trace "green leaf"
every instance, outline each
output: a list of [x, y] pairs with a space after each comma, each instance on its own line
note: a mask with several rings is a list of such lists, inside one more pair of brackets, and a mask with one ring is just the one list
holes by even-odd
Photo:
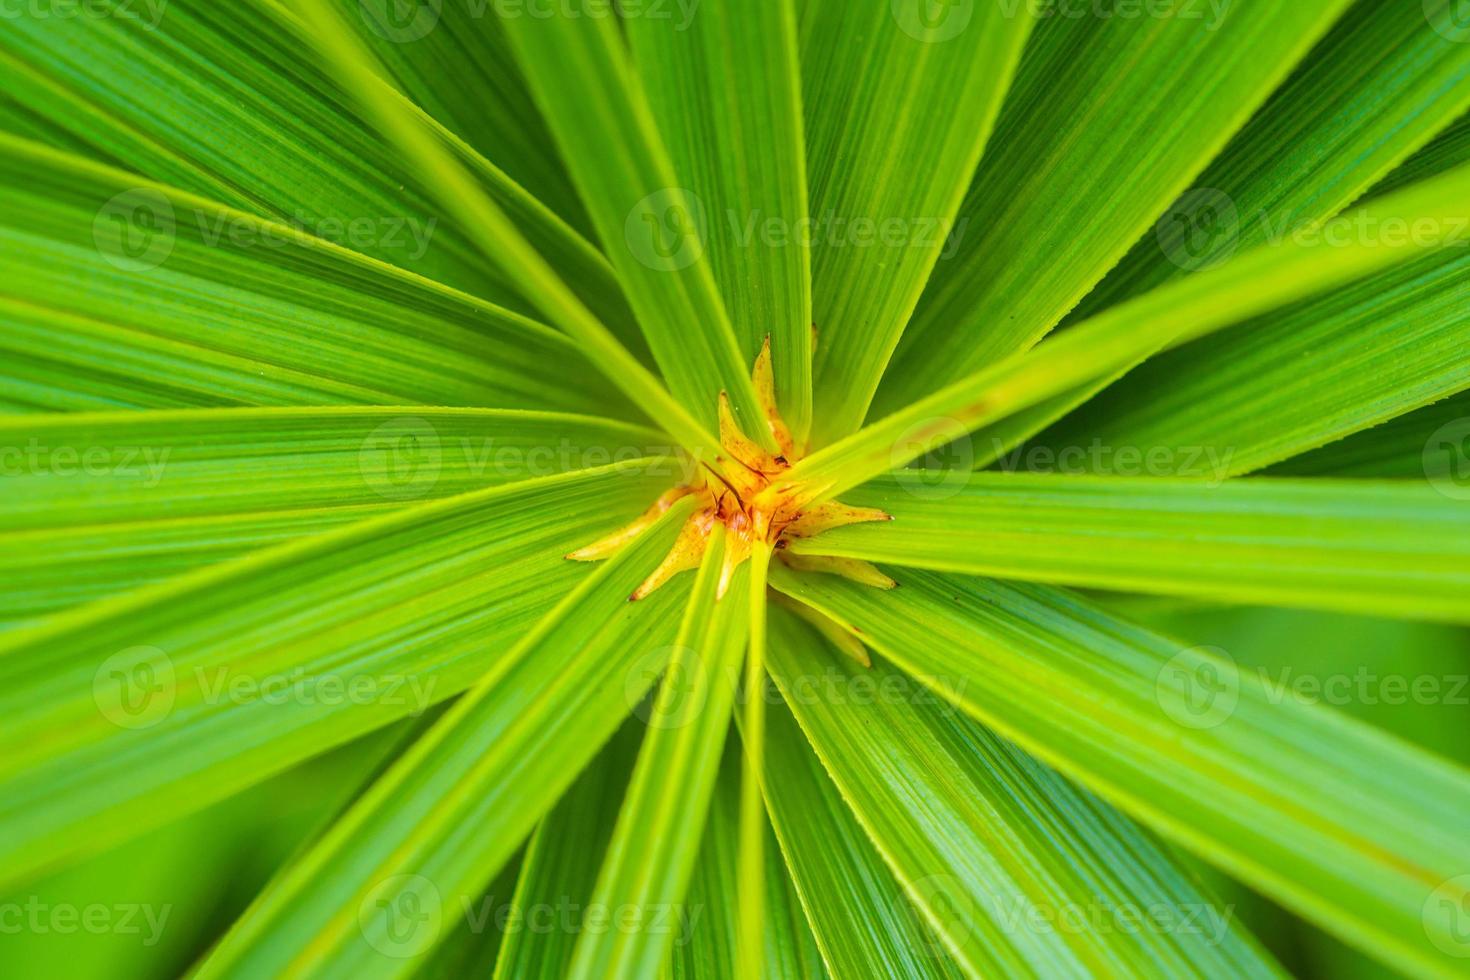
[[281, 976], [299, 972], [322, 977], [401, 976], [411, 971], [500, 868], [639, 701], [667, 660], [674, 630], [667, 614], [687, 600], [687, 589], [671, 585], [634, 604], [627, 597], [669, 547], [690, 507], [677, 504], [652, 528], [614, 558], [596, 568], [488, 671], [480, 682], [313, 849], [269, 886], [204, 964], [200, 977]]
[[1390, 193], [1432, 176], [1470, 163], [1470, 112], [1467, 112], [1425, 146], [1373, 187], [1371, 193], [1377, 195]]
[[[139, 174], [265, 217], [295, 223], [343, 245], [357, 238], [358, 250], [505, 305], [528, 311], [513, 279], [484, 261], [472, 247], [456, 211], [435, 209], [423, 184], [414, 181], [395, 152], [344, 109], [341, 91], [303, 41], [297, 16], [272, 0], [254, 0], [222, 6], [203, 0], [170, 0], [136, 16], [18, 17], [0, 39], [0, 78], [11, 97], [96, 150], [101, 158], [121, 162]], [[419, 254], [412, 237], [388, 234], [397, 222], [435, 230], [430, 248]], [[564, 238], [570, 228], [527, 228], [532, 237]], [[365, 224], [360, 236], [348, 229], [353, 221]], [[491, 191], [510, 194], [509, 185]]]
[[[1442, 129], [1466, 106], [1465, 81], [1470, 75], [1470, 47], [1455, 40], [1419, 6], [1364, 1], [1343, 18], [1218, 158], [1068, 319], [1076, 321], [1186, 273], [1227, 261], [1238, 251], [1294, 234], [1310, 234], [1314, 225], [1339, 213], [1372, 185], [1374, 195], [1444, 172], [1460, 163], [1450, 133], [1393, 170], [1393, 181], [1372, 182]], [[1430, 286], [1449, 292], [1459, 280], [1459, 255], [1447, 254], [1406, 272], [1387, 275], [1294, 311], [1270, 316], [1179, 358], [1164, 358], [1119, 389], [1169, 401], [1169, 413], [1182, 409], [1185, 424], [1202, 417], [1216, 420], [1235, 451], [1244, 452], [1245, 421], [1270, 420], [1254, 440], [1320, 440], [1417, 403], [1453, 370], [1437, 364], [1417, 375], [1413, 352], [1450, 346], [1452, 328]], [[1111, 378], [1006, 420], [985, 434], [998, 450], [976, 454], [977, 465], [990, 464], [999, 451], [1034, 435], [1114, 382]], [[1130, 412], [1104, 396], [1103, 403], [1079, 414], [1078, 422]], [[1310, 390], [1297, 383], [1307, 373], [1315, 378]], [[1330, 402], [1312, 398], [1316, 392], [1333, 392]], [[1171, 384], [1159, 388], [1160, 370], [1166, 371]], [[1181, 387], [1177, 400], [1161, 397]]]
[[357, 91], [364, 110], [410, 160], [445, 205], [467, 214], [466, 229], [483, 253], [514, 276], [523, 294], [554, 324], [574, 339], [603, 373], [692, 452], [705, 454], [707, 459], [719, 458], [720, 446], [707, 424], [701, 424], [686, 406], [677, 401], [582, 300], [528, 238], [520, 232], [503, 208], [485, 192], [463, 162], [442, 144], [426, 120], [393, 99], [372, 98], [382, 89], [378, 71], [370, 53], [355, 39], [330, 0], [301, 0], [317, 47]]
[[814, 444], [821, 446], [847, 435], [861, 425], [879, 381], [934, 267], [967, 232], [955, 217], [990, 135], [1033, 22], [1031, 6], [996, 0], [942, 6], [937, 16], [928, 0], [899, 0], [880, 3], [805, 3], [801, 14], [801, 63], [810, 168], [811, 226], [803, 230], [811, 239], [812, 286], [816, 332]]
[[471, 908], [466, 910], [465, 917], [432, 952], [413, 974], [414, 980], [460, 980], [466, 976], [487, 977], [493, 974], [501, 947], [515, 934], [510, 928], [502, 929], [496, 916], [511, 901], [520, 872], [519, 861], [513, 857]]
[[1150, 632], [1059, 590], [891, 568], [901, 587], [884, 594], [828, 576], [775, 575], [774, 585], [841, 621], [907, 673], [926, 681], [995, 731], [1283, 905], [1349, 942], [1407, 970], [1426, 975], [1454, 973], [1464, 945], [1453, 935], [1452, 909], [1465, 900], [1470, 843], [1445, 817], [1470, 808], [1470, 774], [1330, 709], [1293, 698], [1217, 650], [1196, 647]]
[[[1351, 285], [1326, 296], [1273, 313], [1147, 362], [1099, 395], [1089, 405], [1037, 437], [1036, 443], [1054, 448], [1098, 443], [1113, 448], [1128, 446], [1170, 454], [1200, 451], [1231, 456], [1227, 476], [1249, 473], [1432, 403], [1470, 385], [1470, 249], [1456, 247]], [[1470, 229], [1470, 211], [1459, 219]]]
[[0, 178], [8, 204], [0, 220], [0, 256], [12, 273], [0, 309], [7, 326], [0, 338], [0, 399], [30, 410], [354, 403], [471, 405], [629, 413], [627, 405], [567, 339], [523, 316], [284, 225], [27, 142], [0, 135]]
[[[672, 980], [720, 980], [739, 975], [737, 957], [740, 897], [739, 880], [739, 817], [741, 774], [740, 748], [728, 741], [686, 901], [691, 932], [686, 941], [682, 931], [677, 939], [665, 974]], [[764, 927], [765, 949], [765, 978], [821, 978], [828, 975], [783, 859], [767, 822], [764, 852], [767, 861]]]
[[[474, 409], [344, 407], [59, 414], [0, 419], [0, 530], [10, 546], [0, 552], [0, 575], [16, 584], [0, 597], [0, 626], [100, 598], [295, 537], [307, 535], [422, 501], [516, 481], [672, 451], [668, 437], [641, 427], [569, 415]], [[673, 481], [682, 471], [670, 464], [665, 475]]]
[[749, 646], [745, 655], [744, 702], [739, 717], [741, 747], [739, 823], [736, 830], [740, 844], [737, 894], [741, 896], [735, 948], [735, 973], [746, 978], [766, 975], [766, 953], [766, 840], [765, 767], [766, 753], [766, 585], [771, 566], [771, 549], [760, 541], [750, 551]]
[[1280, 976], [1279, 970], [1231, 926], [1229, 916], [1204, 897], [1179, 864], [1118, 813], [964, 717], [921, 684], [880, 661], [867, 670], [833, 651], [809, 626], [784, 611], [773, 620], [772, 671], [800, 725], [843, 795], [914, 903], [969, 974], [980, 976], [1078, 976], [1123, 975]]
[[1379, 479], [1427, 480], [1452, 499], [1466, 499], [1470, 467], [1464, 460], [1470, 455], [1470, 389], [1442, 401], [1395, 418], [1308, 453], [1284, 461], [1264, 471], [1269, 475], [1300, 476], [1332, 476]]
[[[800, 461], [775, 484], [782, 489], [806, 484], [805, 494], [829, 498], [976, 429], [1113, 374], [1159, 350], [1178, 345], [1298, 300], [1404, 264], [1434, 249], [1464, 245], [1469, 238], [1462, 203], [1470, 189], [1470, 167], [1384, 197], [1327, 224], [1317, 238], [1294, 239], [1248, 251], [1230, 263], [1182, 279], [1109, 310], [1057, 336], [1033, 352], [1012, 355]], [[1357, 234], [1355, 229], [1384, 226], [1385, 221], [1432, 227], [1432, 234], [1404, 238]]]
[[743, 358], [697, 229], [697, 203], [690, 200], [663, 142], [618, 25], [598, 0], [567, 0], [547, 17], [508, 17], [503, 20], [518, 60], [546, 120], [663, 374], [680, 402], [708, 429], [716, 425], [719, 392], [728, 390], [736, 416], [746, 431], [767, 440], [750, 380], [750, 363]]
[[[1454, 121], [1470, 104], [1470, 47], [1444, 34], [1448, 6], [1431, 18], [1423, 5], [1359, 0], [1194, 183], [1193, 189], [1170, 207], [1156, 233], [1146, 234], [1073, 315], [1080, 319], [1187, 273], [1340, 213]], [[1192, 225], [1201, 233], [1187, 238], [1165, 225], [1172, 221], [1176, 228]], [[1205, 208], [1220, 208], [1207, 229]], [[1435, 175], [1419, 170], [1417, 180]]]
[[863, 980], [875, 976], [902, 978], [958, 978], [964, 976], [924, 917], [918, 913], [833, 784], [782, 698], [772, 690], [765, 696], [772, 700], [768, 714], [769, 736], [766, 743], [766, 800], [774, 832], [828, 971], [835, 980]]
[[494, 980], [561, 980], [567, 975], [574, 949], [575, 936], [585, 931], [609, 929], [619, 909], [592, 906], [593, 889], [629, 784], [644, 729], [642, 721], [631, 717], [582, 773], [537, 827], [528, 848], [506, 923], [513, 923], [494, 967]]
[[237, 791], [309, 756], [450, 697], [508, 660], [502, 652], [587, 572], [562, 556], [636, 515], [664, 481], [638, 462], [513, 484], [427, 503], [294, 542], [51, 618], [45, 625], [0, 637], [0, 710], [7, 719], [0, 756], [0, 850], [7, 879], [18, 878], [74, 854], [95, 850]]
[[432, 118], [503, 170], [508, 178], [584, 234], [590, 233], [586, 215], [556, 150], [550, 134], [518, 70], [495, 8], [488, 3], [458, 2], [419, 5], [399, 10], [380, 0], [337, 0], [345, 18], [384, 66], [393, 85], [406, 94]]
[[725, 556], [725, 535], [714, 533], [696, 575], [668, 665], [648, 718], [650, 730], [643, 743], [593, 895], [593, 906], [635, 910], [646, 927], [582, 933], [565, 976], [590, 980], [622, 976], [652, 976], [667, 958], [675, 935], [671, 929], [652, 926], [683, 920], [688, 910], [685, 895], [700, 846], [700, 835], [688, 831], [705, 823], [739, 679], [739, 664], [746, 645], [745, 617], [751, 583], [748, 565], [734, 577], [725, 596], [716, 598]]
[[666, 15], [627, 16], [623, 22], [654, 119], [691, 205], [697, 206], [704, 223], [700, 238], [732, 324], [744, 365], [752, 363], [770, 335], [778, 403], [797, 444], [804, 443], [810, 424], [812, 344], [809, 245], [798, 233], [807, 218], [806, 168], [795, 20], [790, 0], [758, 0], [738, 6], [720, 3], [688, 8], [687, 18], [675, 14], [671, 4]]
[[873, 416], [879, 417], [1037, 341], [1091, 290], [1215, 156], [1349, 5], [1346, 0], [1310, 4], [1173, 4], [1165, 16], [1049, 16], [1036, 29], [988, 152], [958, 214], [966, 231], [952, 257], [939, 265], [894, 357]]
[[1216, 481], [1146, 478], [910, 471], [878, 480], [844, 497], [844, 503], [882, 509], [893, 516], [893, 522], [849, 526], [791, 543], [793, 553], [833, 555], [958, 573], [1271, 605], [1313, 607], [1369, 614], [1470, 622], [1470, 509], [1425, 485], [1261, 479], [1219, 483], [1223, 461], [1210, 459]]

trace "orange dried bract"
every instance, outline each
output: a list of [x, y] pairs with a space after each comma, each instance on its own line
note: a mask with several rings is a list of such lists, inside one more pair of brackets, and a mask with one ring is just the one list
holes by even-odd
[[[862, 522], [891, 520], [891, 516], [877, 509], [848, 506], [833, 500], [802, 509], [802, 502], [813, 496], [799, 487], [776, 492], [771, 485], [793, 465], [796, 451], [789, 431], [777, 410], [768, 337], [753, 370], [753, 381], [774, 450], [741, 430], [724, 392], [719, 397], [721, 457], [716, 468], [707, 465], [692, 482], [667, 490], [646, 512], [625, 527], [566, 556], [572, 560], [593, 561], [611, 557], [650, 527], [679, 500], [692, 495], [699, 498], [698, 505], [681, 529], [672, 549], [629, 598], [634, 601], [647, 596], [681, 572], [698, 568], [715, 525], [722, 525], [728, 534], [717, 594], [723, 597], [737, 568], [759, 547], [783, 550], [789, 538], [808, 538], [836, 527]], [[877, 572], [848, 567], [865, 564], [837, 558], [827, 563], [791, 556], [784, 559], [794, 567], [804, 566], [823, 571], [836, 570], [860, 581], [891, 587], [891, 582]]]

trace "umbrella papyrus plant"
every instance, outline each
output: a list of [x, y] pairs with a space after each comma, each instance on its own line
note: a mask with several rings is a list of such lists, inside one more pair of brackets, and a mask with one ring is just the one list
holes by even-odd
[[[296, 769], [340, 745], [379, 746], [320, 825], [242, 911], [191, 955], [197, 977], [429, 977], [473, 969], [498, 976], [1278, 976], [1279, 964], [1195, 874], [1200, 860], [1392, 968], [1423, 976], [1470, 974], [1470, 771], [1328, 705], [1285, 696], [1227, 652], [1150, 625], [1110, 594], [1465, 625], [1470, 611], [1470, 16], [1451, 0], [1085, 4], [966, 0], [474, 3], [463, 0], [177, 0], [26, 7], [0, 30], [0, 534], [0, 875], [13, 889]], [[511, 896], [492, 925], [482, 899]]]

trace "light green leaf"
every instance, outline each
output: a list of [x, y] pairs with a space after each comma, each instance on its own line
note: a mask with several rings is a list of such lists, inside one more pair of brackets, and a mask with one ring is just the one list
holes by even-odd
[[[805, 494], [831, 497], [979, 428], [1115, 373], [1157, 351], [1195, 339], [1292, 302], [1411, 261], [1435, 249], [1462, 246], [1470, 239], [1470, 227], [1463, 218], [1463, 202], [1470, 193], [1470, 168], [1464, 168], [1381, 199], [1327, 224], [1314, 240], [1294, 239], [1249, 251], [1229, 263], [1177, 281], [1107, 311], [1063, 333], [1032, 352], [1012, 355], [798, 462], [776, 485], [784, 487], [806, 484]], [[1405, 238], [1358, 234], [1355, 229], [1383, 226], [1386, 221], [1431, 227], [1433, 233]]]
[[668, 614], [688, 599], [683, 578], [635, 604], [627, 598], [670, 545], [690, 507], [677, 504], [652, 528], [614, 558], [596, 568], [485, 674], [483, 679], [314, 848], [267, 889], [203, 965], [201, 978], [283, 976], [299, 972], [321, 977], [403, 976], [412, 970], [490, 880], [635, 706], [667, 661], [674, 632]]
[[876, 418], [1038, 341], [1105, 275], [1224, 146], [1346, 8], [1349, 0], [1306, 4], [1172, 4], [1164, 16], [1063, 16], [1059, 5], [1038, 25], [988, 152], [957, 216], [967, 224], [954, 256], [939, 265], [906, 331], [874, 409]]
[[[0, 597], [0, 626], [113, 594], [252, 550], [420, 502], [510, 482], [673, 451], [669, 438], [651, 429], [571, 415], [471, 409], [349, 407], [52, 414], [0, 420], [0, 530], [10, 546], [0, 551], [0, 575], [16, 584]], [[669, 464], [666, 475], [673, 482], [683, 471]]]
[[1284, 461], [1264, 471], [1269, 475], [1300, 476], [1333, 476], [1380, 479], [1426, 480], [1451, 499], [1462, 500], [1470, 498], [1470, 389], [1442, 401], [1395, 418], [1314, 451]]
[[715, 460], [721, 449], [709, 426], [700, 422], [615, 336], [513, 222], [502, 207], [487, 194], [461, 160], [443, 144], [426, 120], [398, 101], [371, 97], [381, 93], [380, 69], [328, 0], [300, 0], [310, 23], [312, 40], [355, 90], [365, 111], [411, 161], [444, 205], [466, 213], [466, 228], [481, 251], [515, 278], [523, 294], [554, 324], [578, 342], [592, 363], [689, 450]]
[[767, 586], [772, 550], [760, 542], [752, 548], [748, 608], [748, 650], [745, 658], [743, 684], [744, 702], [738, 716], [743, 751], [737, 829], [739, 850], [737, 895], [741, 896], [738, 915], [736, 956], [737, 974], [751, 977], [764, 975], [768, 969], [765, 919], [768, 890], [765, 850], [768, 823], [764, 797], [765, 772], [767, 651]]
[[538, 826], [531, 839], [506, 920], [513, 923], [494, 966], [494, 980], [563, 980], [571, 963], [576, 936], [590, 930], [611, 928], [609, 920], [620, 913], [614, 908], [593, 909], [592, 892], [626, 793], [644, 730], [643, 721], [631, 717], [582, 773]]
[[[1037, 437], [1036, 443], [1054, 448], [1100, 444], [1113, 450], [1096, 471], [1116, 471], [1116, 449], [1127, 446], [1180, 458], [1195, 451], [1231, 457], [1227, 475], [1249, 473], [1432, 403], [1470, 385], [1470, 242], [1347, 286], [1329, 295], [1280, 310], [1144, 363], [1079, 411]], [[1470, 230], [1470, 210], [1459, 219]]]
[[828, 971], [835, 980], [866, 980], [874, 976], [901, 978], [957, 978], [964, 976], [924, 917], [918, 913], [836, 789], [781, 696], [772, 688], [765, 696], [772, 701], [768, 715], [769, 734], [765, 754], [767, 804], [777, 840]]
[[519, 315], [301, 231], [27, 142], [0, 135], [0, 180], [8, 204], [0, 218], [0, 256], [11, 273], [0, 293], [0, 399], [30, 410], [353, 403], [469, 405], [630, 413], [631, 408], [566, 338]]
[[[1426, 485], [1261, 479], [1217, 483], [1202, 480], [1007, 474], [910, 471], [876, 481], [847, 495], [843, 502], [882, 509], [893, 516], [893, 522], [855, 525], [791, 543], [793, 553], [826, 554], [968, 574], [1282, 606], [1301, 606], [1470, 623], [1470, 509]], [[1222, 460], [1200, 461], [1199, 466], [1223, 468]]]
[[689, 909], [685, 897], [701, 838], [690, 830], [705, 823], [739, 680], [739, 664], [746, 645], [745, 618], [751, 583], [748, 565], [735, 575], [725, 596], [717, 598], [725, 552], [724, 534], [712, 535], [692, 587], [668, 666], [649, 714], [650, 731], [644, 740], [591, 901], [594, 907], [636, 910], [640, 927], [581, 934], [566, 974], [567, 978], [652, 977], [667, 958], [675, 936], [671, 924], [685, 920]]
[[779, 609], [772, 638], [773, 675], [822, 762], [914, 903], [969, 974], [980, 976], [1280, 976], [1279, 970], [1231, 926], [1229, 916], [1203, 896], [1181, 866], [1120, 814], [965, 717], [922, 685], [879, 660], [868, 670], [835, 653], [808, 625]]
[[527, 81], [559, 146], [563, 158], [665, 378], [684, 406], [707, 428], [715, 427], [719, 392], [728, 390], [736, 416], [746, 431], [767, 440], [750, 381], [750, 363], [743, 358], [698, 232], [698, 205], [689, 198], [663, 142], [618, 25], [598, 0], [567, 0], [547, 17], [508, 17], [502, 20]]
[[466, 977], [488, 977], [492, 975], [500, 950], [516, 933], [509, 927], [502, 929], [497, 917], [512, 900], [520, 870], [518, 858], [513, 857], [471, 908], [466, 910], [464, 918], [431, 953], [412, 974], [415, 980], [461, 980]]
[[[670, 980], [720, 980], [738, 975], [737, 952], [740, 897], [739, 881], [739, 805], [741, 778], [740, 747], [729, 741], [706, 821], [701, 847], [686, 900], [689, 937], [680, 930], [665, 973]], [[765, 912], [765, 976], [777, 980], [796, 977], [817, 980], [828, 975], [784, 862], [767, 822], [765, 854], [767, 859]]]
[[[1145, 233], [1122, 263], [1089, 295], [1073, 317], [1080, 319], [1176, 278], [1340, 213], [1385, 175], [1431, 141], [1470, 105], [1470, 45], [1454, 41], [1445, 31], [1448, 6], [1429, 18], [1424, 5], [1358, 0], [1192, 186], [1162, 217], [1155, 233]], [[1418, 171], [1417, 180], [1445, 172], [1446, 166], [1433, 173]]]
[[746, 365], [753, 362], [767, 336], [771, 339], [778, 405], [798, 444], [804, 443], [810, 423], [812, 346], [809, 244], [798, 233], [807, 219], [806, 167], [795, 21], [790, 0], [756, 0], [743, 4], [715, 3], [688, 7], [687, 19], [668, 7], [669, 16], [629, 16], [623, 21], [657, 127], [665, 142], [680, 182], [703, 217], [702, 242]]
[[1033, 20], [1031, 5], [995, 0], [935, 7], [928, 0], [805, 4], [801, 24], [801, 59], [811, 191], [811, 254], [816, 342], [814, 443], [820, 446], [847, 435], [861, 425], [878, 383], [934, 267], [969, 230], [955, 219], [1010, 85]]
[[[28, 16], [12, 18], [0, 41], [0, 79], [10, 96], [95, 149], [102, 158], [119, 162], [142, 175], [264, 217], [295, 223], [342, 245], [349, 240], [348, 222], [363, 222], [365, 244], [358, 250], [506, 305], [522, 304], [512, 282], [478, 257], [460, 229], [433, 205], [393, 153], [358, 120], [343, 111], [340, 92], [300, 40], [285, 9], [270, 0], [221, 5], [202, 0], [173, 0], [136, 11], [140, 16]], [[387, 234], [394, 222], [434, 231], [432, 247], [419, 254], [412, 237]]]
[[0, 822], [5, 878], [19, 878], [73, 854], [95, 850], [237, 791], [328, 747], [427, 708], [508, 662], [503, 652], [587, 571], [562, 556], [636, 515], [664, 481], [638, 462], [508, 485], [424, 504], [281, 546], [52, 618], [45, 625], [0, 637], [0, 710], [7, 719], [0, 756]]
[[462, 0], [397, 9], [383, 0], [337, 0], [345, 19], [384, 66], [393, 85], [406, 94], [430, 116], [503, 171], [508, 178], [586, 235], [591, 228], [547, 129], [518, 70], [494, 4]]
[[[1432, 20], [1420, 6], [1360, 0], [1211, 165], [1069, 318], [1074, 322], [1189, 272], [1229, 260], [1236, 252], [1294, 234], [1310, 235], [1314, 225], [1341, 212], [1380, 176], [1447, 126], [1469, 100], [1470, 48], [1444, 31], [1443, 10]], [[1151, 398], [1184, 387], [1167, 411], [1220, 421], [1222, 435], [1246, 459], [1244, 419], [1269, 420], [1270, 440], [1319, 441], [1420, 402], [1453, 368], [1436, 364], [1423, 371], [1413, 352], [1446, 346], [1450, 323], [1435, 301], [1455, 287], [1460, 263], [1456, 252], [1272, 317], [1193, 350], [1194, 378], [1188, 365], [1167, 357], [1118, 387]], [[1110, 378], [1006, 420], [984, 434], [995, 450], [976, 452], [976, 465], [987, 465], [1000, 451], [1034, 435], [1117, 380]], [[1373, 185], [1374, 195], [1444, 172], [1461, 163], [1452, 131], [1392, 171], [1394, 179]], [[1129, 413], [1104, 396], [1104, 406], [1090, 406], [1078, 420]], [[1297, 382], [1309, 373], [1315, 378], [1309, 391]], [[1159, 370], [1166, 370], [1171, 384], [1159, 388]], [[1332, 392], [1330, 402], [1312, 398], [1316, 392]]]
[[1470, 871], [1470, 841], [1446, 816], [1470, 809], [1470, 773], [1320, 705], [1301, 702], [1223, 654], [1155, 634], [1057, 589], [890, 568], [901, 587], [883, 594], [830, 576], [774, 576], [777, 587], [840, 620], [903, 670], [928, 682], [983, 723], [1138, 818], [1341, 938], [1407, 970], [1429, 976], [1456, 972], [1465, 944], [1453, 934], [1453, 909], [1466, 900]]
[[1373, 187], [1371, 193], [1377, 195], [1390, 193], [1432, 176], [1470, 163], [1470, 112], [1467, 112], [1425, 146]]

